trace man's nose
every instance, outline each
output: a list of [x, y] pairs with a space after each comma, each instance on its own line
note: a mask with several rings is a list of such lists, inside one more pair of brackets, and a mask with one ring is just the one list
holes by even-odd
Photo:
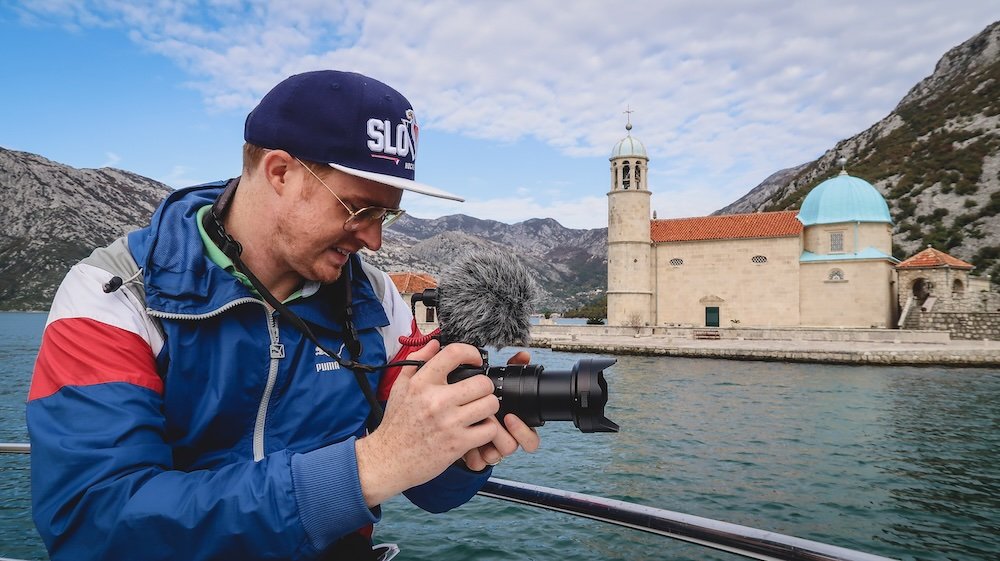
[[375, 251], [379, 250], [382, 244], [382, 223], [380, 222], [373, 222], [368, 226], [360, 229], [355, 232], [355, 236], [371, 251]]

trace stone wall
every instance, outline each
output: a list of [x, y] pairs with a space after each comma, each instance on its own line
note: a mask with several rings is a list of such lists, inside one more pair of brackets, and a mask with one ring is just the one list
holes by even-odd
[[718, 307], [720, 327], [738, 326], [796, 326], [800, 324], [799, 305], [799, 260], [802, 250], [799, 236], [781, 238], [737, 239], [659, 243], [655, 247], [656, 278], [655, 283], [656, 326], [681, 325], [699, 327], [706, 326], [706, 307]]
[[912, 319], [907, 322], [908, 326], [916, 325], [918, 329], [948, 331], [953, 339], [990, 340], [1000, 340], [1000, 313], [972, 312], [922, 312], [918, 310], [911, 312]]
[[[794, 327], [754, 328], [748, 327], [730, 328], [717, 329], [721, 340], [750, 341], [821, 341], [947, 344], [950, 339], [947, 331], [879, 329], [857, 329]], [[578, 337], [621, 337], [644, 338], [652, 337], [685, 340], [695, 339], [695, 332], [705, 328], [677, 327], [648, 327], [636, 328], [599, 325], [532, 325], [531, 330], [531, 338], [549, 340], [574, 339]], [[427, 333], [421, 325], [421, 331]]]

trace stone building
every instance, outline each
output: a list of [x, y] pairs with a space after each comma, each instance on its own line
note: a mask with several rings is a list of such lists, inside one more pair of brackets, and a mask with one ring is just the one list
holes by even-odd
[[[430, 275], [426, 273], [406, 272], [390, 272], [388, 275], [406, 303], [411, 305], [411, 299], [414, 294], [422, 292], [427, 289], [437, 287], [436, 280]], [[413, 308], [414, 316], [419, 324], [432, 324], [436, 322], [435, 309], [426, 307], [422, 302], [417, 302]]]
[[982, 279], [969, 275], [974, 266], [937, 249], [928, 248], [902, 262], [897, 267], [901, 313], [899, 323], [902, 328], [948, 331], [953, 338], [1000, 340], [1000, 294], [991, 290], [989, 278]]
[[829, 327], [894, 327], [898, 311], [895, 276], [896, 259], [892, 257], [891, 239], [892, 221], [885, 198], [868, 182], [843, 172], [821, 183], [808, 194], [799, 211], [789, 211], [660, 220], [651, 217], [647, 151], [641, 142], [632, 136], [629, 123], [627, 136], [615, 145], [610, 156], [611, 189], [608, 193], [608, 319], [610, 325], [647, 326], [740, 327], [816, 326]]

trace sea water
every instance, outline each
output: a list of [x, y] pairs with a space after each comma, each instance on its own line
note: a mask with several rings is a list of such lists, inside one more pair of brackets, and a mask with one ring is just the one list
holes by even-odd
[[[611, 396], [606, 414], [623, 428], [618, 434], [582, 434], [566, 421], [541, 426], [542, 444], [539, 452], [508, 457], [494, 472], [497, 477], [596, 495], [726, 521], [905, 560], [995, 560], [1000, 558], [1000, 377], [997, 370], [817, 365], [620, 356], [607, 373]], [[463, 507], [441, 515], [426, 514], [399, 497], [383, 505], [383, 520], [376, 530], [376, 539], [401, 544], [400, 560], [443, 561], [521, 559], [540, 560], [729, 560], [741, 557], [597, 522], [478, 496]], [[44, 314], [0, 314], [0, 440], [26, 442], [24, 407], [31, 371], [45, 319]], [[0, 455], [0, 558], [45, 559], [45, 551], [30, 521], [28, 457], [20, 455]], [[530, 348], [534, 362], [550, 369], [566, 369], [585, 356]], [[491, 358], [496, 365], [518, 349], [506, 349]]]

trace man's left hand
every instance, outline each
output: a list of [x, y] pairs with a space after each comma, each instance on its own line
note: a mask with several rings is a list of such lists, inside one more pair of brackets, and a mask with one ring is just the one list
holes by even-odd
[[[462, 457], [468, 469], [479, 471], [489, 466], [498, 464], [505, 457], [513, 454], [519, 447], [530, 453], [535, 452], [539, 447], [540, 439], [535, 429], [527, 426], [522, 420], [512, 413], [508, 413], [503, 420], [503, 425], [494, 417], [488, 418], [485, 422], [496, 423], [498, 427], [497, 435], [492, 442], [471, 450]], [[508, 360], [506, 364], [530, 364], [530, 354], [525, 351], [520, 351]]]

